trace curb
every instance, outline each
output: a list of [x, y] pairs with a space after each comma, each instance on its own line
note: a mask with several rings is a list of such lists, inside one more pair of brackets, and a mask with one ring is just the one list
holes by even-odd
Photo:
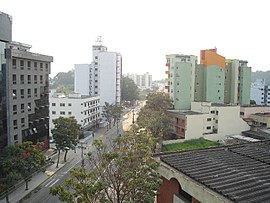
[[72, 159], [67, 162], [60, 167], [58, 167], [50, 177], [48, 174], [48, 177], [37, 185], [37, 186], [32, 188], [32, 190], [28, 191], [30, 192], [21, 197], [21, 199], [16, 203], [23, 203], [23, 201], [29, 199], [27, 198], [31, 197], [32, 194], [37, 192], [39, 189], [40, 185], [41, 185], [51, 177], [55, 175], [56, 171], [57, 172], [66, 165], [66, 163], [70, 162], [75, 158], [73, 157]]

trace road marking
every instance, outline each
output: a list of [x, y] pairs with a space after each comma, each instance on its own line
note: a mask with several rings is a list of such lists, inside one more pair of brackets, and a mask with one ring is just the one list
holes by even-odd
[[44, 187], [48, 187], [48, 185], [49, 185], [56, 179], [53, 179], [47, 183]]
[[51, 187], [57, 183], [60, 179], [58, 179], [49, 186]]

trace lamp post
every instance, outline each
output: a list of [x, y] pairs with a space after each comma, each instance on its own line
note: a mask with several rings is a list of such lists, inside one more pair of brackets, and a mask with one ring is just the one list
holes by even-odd
[[81, 158], [82, 160], [81, 165], [83, 168], [85, 164], [84, 163], [84, 154], [83, 150], [87, 148], [83, 145], [88, 143], [84, 142], [80, 142], [80, 146], [77, 147], [80, 148], [81, 148]]

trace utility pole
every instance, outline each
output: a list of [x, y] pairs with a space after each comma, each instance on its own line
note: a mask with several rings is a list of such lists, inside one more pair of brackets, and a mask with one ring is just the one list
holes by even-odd
[[81, 158], [82, 160], [81, 165], [83, 168], [85, 164], [84, 163], [84, 151], [83, 150], [87, 148], [83, 145], [88, 144], [85, 142], [80, 142], [80, 146], [77, 147], [80, 148], [81, 148]]
[[135, 123], [134, 116], [134, 107], [132, 111], [133, 112], [133, 116], [132, 123], [134, 124]]

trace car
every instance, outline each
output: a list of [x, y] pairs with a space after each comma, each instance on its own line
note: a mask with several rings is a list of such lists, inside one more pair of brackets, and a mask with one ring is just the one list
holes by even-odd
[[49, 143], [54, 143], [56, 141], [52, 138], [50, 138], [49, 141]]

